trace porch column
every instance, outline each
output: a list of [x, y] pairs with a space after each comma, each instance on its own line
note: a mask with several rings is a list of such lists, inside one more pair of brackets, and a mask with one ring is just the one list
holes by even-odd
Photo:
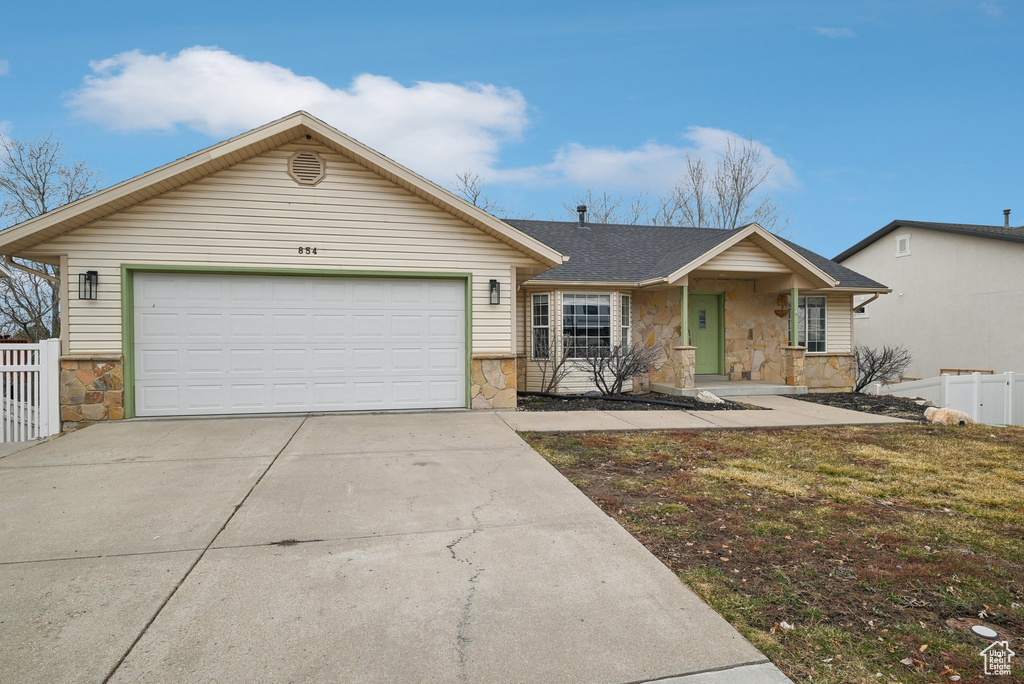
[[786, 383], [792, 386], [802, 386], [806, 384], [805, 375], [805, 347], [799, 345], [799, 328], [798, 324], [799, 300], [799, 288], [793, 287], [790, 293], [790, 336], [789, 345], [783, 347], [783, 355], [785, 367]]
[[692, 389], [695, 385], [695, 347], [689, 346], [688, 283], [680, 286], [680, 345], [672, 348], [675, 357], [676, 371], [676, 385], [681, 388]]
[[681, 335], [680, 346], [689, 346], [688, 309], [688, 285], [685, 284], [680, 287], [681, 305], [681, 312], [680, 327]]
[[798, 320], [798, 288], [792, 287], [790, 295], [790, 346], [798, 346], [799, 339]]

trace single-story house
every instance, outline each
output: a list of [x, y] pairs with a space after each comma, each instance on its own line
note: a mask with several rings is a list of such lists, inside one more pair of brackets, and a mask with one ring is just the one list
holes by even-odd
[[[670, 394], [693, 390], [704, 373], [722, 380], [771, 382], [794, 388], [838, 389], [852, 386], [852, 297], [887, 291], [885, 286], [752, 225], [733, 230], [595, 225], [498, 219], [309, 115], [298, 112], [2, 231], [0, 253], [59, 265], [62, 276], [62, 420], [75, 421], [145, 416], [516, 406], [517, 390], [538, 389], [537, 371], [558, 353], [631, 341], [660, 349], [658, 367], [639, 383]], [[578, 372], [556, 389], [563, 392], [589, 389]]]
[[953, 224], [907, 220], [894, 220], [836, 256], [835, 261], [890, 285], [894, 294], [877, 300], [858, 297], [854, 325], [858, 342], [874, 348], [893, 343], [905, 346], [914, 357], [904, 374], [912, 378], [928, 378], [944, 373], [1024, 371], [1020, 340], [1024, 339], [1024, 309], [1021, 305], [1021, 281], [1024, 270], [1024, 226], [1011, 226], [1010, 210], [1004, 210], [1002, 225]]

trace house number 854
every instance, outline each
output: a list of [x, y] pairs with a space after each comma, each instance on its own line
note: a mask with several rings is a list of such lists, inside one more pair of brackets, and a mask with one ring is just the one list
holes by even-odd
[[303, 247], [301, 245], [298, 249], [298, 254], [302, 255], [303, 254], [310, 255], [308, 254], [313, 254], [313, 255], [317, 254], [317, 247], [311, 247], [307, 246]]

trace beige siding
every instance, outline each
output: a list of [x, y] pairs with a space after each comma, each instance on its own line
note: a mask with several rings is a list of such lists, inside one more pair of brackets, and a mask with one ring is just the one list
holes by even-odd
[[852, 351], [852, 327], [853, 323], [852, 312], [852, 303], [853, 299], [852, 295], [831, 294], [827, 296], [826, 311], [826, 346], [827, 352], [834, 353], [848, 352]]
[[700, 266], [700, 270], [705, 271], [778, 273], [788, 273], [792, 271], [759, 246], [750, 241], [742, 241]]
[[[122, 263], [212, 266], [392, 271], [430, 271], [471, 272], [473, 277], [473, 352], [477, 354], [513, 353], [513, 269], [536, 266], [533, 260], [344, 157], [322, 146], [289, 144], [84, 226], [35, 249], [36, 254], [67, 254], [70, 277], [88, 269], [100, 271], [99, 300], [93, 301], [69, 300], [70, 353], [115, 352], [121, 350], [120, 269]], [[316, 187], [300, 186], [287, 175], [286, 160], [295, 150], [314, 148], [327, 160], [327, 178]], [[488, 304], [489, 279], [501, 282], [502, 304]], [[299, 246], [317, 247], [318, 255], [298, 255]]]

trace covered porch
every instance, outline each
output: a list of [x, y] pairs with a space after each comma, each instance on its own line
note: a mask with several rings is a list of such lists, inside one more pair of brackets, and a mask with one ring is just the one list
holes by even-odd
[[[761, 231], [751, 231], [723, 244], [660, 283], [653, 283], [633, 293], [634, 342], [660, 349], [661, 363], [639, 382], [651, 391], [678, 396], [695, 395], [703, 389], [720, 396], [804, 394], [813, 386], [845, 387], [852, 384], [851, 364], [838, 364], [827, 356], [851, 355], [852, 294], [834, 292], [837, 281], [777, 237]], [[838, 376], [808, 381], [808, 367], [815, 373], [821, 365]], [[830, 307], [836, 330], [829, 350], [827, 330]]]

